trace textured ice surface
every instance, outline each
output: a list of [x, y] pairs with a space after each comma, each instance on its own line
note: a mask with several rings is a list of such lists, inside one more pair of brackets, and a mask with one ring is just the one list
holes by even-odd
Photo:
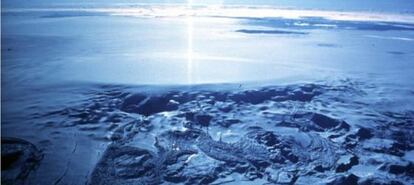
[[[33, 111], [28, 120], [38, 123], [32, 128], [38, 130], [39, 135], [29, 137], [40, 139], [37, 145], [43, 149], [44, 158], [38, 158], [29, 165], [39, 164], [37, 169], [28, 171], [33, 176], [23, 176], [27, 182], [93, 184], [217, 184], [249, 182], [253, 183], [294, 184], [357, 184], [390, 183], [409, 184], [413, 183], [413, 163], [409, 156], [414, 149], [413, 126], [413, 112], [409, 110], [401, 111], [385, 111], [376, 103], [371, 100], [369, 94], [377, 92], [377, 87], [347, 80], [331, 84], [327, 83], [256, 87], [240, 87], [236, 85], [225, 85], [195, 86], [161, 87], [151, 86], [145, 87], [101, 85], [80, 90], [71, 89], [70, 92], [78, 91], [80, 96], [85, 96], [75, 102], [79, 104], [63, 104], [43, 112]], [[6, 122], [5, 127], [15, 135], [26, 135], [12, 131], [27, 130]], [[62, 145], [67, 147], [54, 149], [53, 145]], [[34, 148], [30, 151], [38, 156], [38, 150]], [[89, 164], [83, 164], [87, 160], [96, 161]], [[82, 174], [83, 179], [76, 178], [77, 174]], [[8, 138], [3, 138], [3, 143], [8, 142]], [[55, 175], [55, 168], [61, 169]], [[6, 120], [12, 121], [9, 114]], [[40, 108], [45, 105], [33, 105]], [[66, 159], [69, 152], [72, 156]], [[62, 167], [54, 166], [62, 163]]]
[[[413, 184], [414, 119], [413, 48], [414, 34], [411, 14], [397, 14], [337, 12], [263, 8], [230, 8], [225, 11], [211, 7], [195, 12], [182, 10], [186, 13], [177, 15], [177, 7], [135, 6], [121, 5], [114, 8], [89, 6], [61, 5], [30, 9], [2, 8], [2, 184], [296, 184]], [[208, 85], [196, 85], [201, 83], [213, 83]]]

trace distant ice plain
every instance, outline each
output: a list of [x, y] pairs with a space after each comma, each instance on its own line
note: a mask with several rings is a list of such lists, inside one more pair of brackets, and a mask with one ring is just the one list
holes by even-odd
[[[185, 6], [170, 6], [149, 5], [145, 6], [105, 8], [107, 7], [65, 8], [3, 8], [3, 59], [4, 77], [15, 83], [21, 81], [48, 83], [68, 81], [128, 84], [166, 84], [256, 82], [276, 80], [289, 83], [298, 80], [321, 80], [335, 76], [362, 76], [366, 74], [376, 75], [407, 83], [413, 72], [410, 61], [413, 55], [414, 31], [414, 16], [409, 14], [385, 13], [279, 9], [264, 7], [222, 7], [218, 6], [196, 7], [191, 10]], [[272, 33], [276, 30], [302, 32], [307, 34], [267, 34], [262, 31]], [[247, 34], [237, 30], [259, 30], [262, 34]], [[30, 65], [20, 68], [16, 66], [29, 61]], [[377, 30], [376, 25], [382, 26], [386, 30]], [[7, 70], [9, 64], [13, 70]]]

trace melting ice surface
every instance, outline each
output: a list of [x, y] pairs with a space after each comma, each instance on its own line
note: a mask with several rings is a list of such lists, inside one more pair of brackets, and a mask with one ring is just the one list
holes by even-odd
[[249, 182], [253, 184], [276, 183], [316, 184], [389, 183], [413, 184], [413, 180], [414, 84], [414, 16], [409, 10], [380, 12], [361, 9], [339, 10], [319, 10], [311, 5], [306, 9], [270, 6], [177, 4], [85, 4], [81, 6], [69, 3], [16, 6], [7, 3], [2, 8], [2, 161], [8, 161], [2, 172], [2, 183], [55, 184], [149, 184], [174, 183], [183, 184], [232, 183]]

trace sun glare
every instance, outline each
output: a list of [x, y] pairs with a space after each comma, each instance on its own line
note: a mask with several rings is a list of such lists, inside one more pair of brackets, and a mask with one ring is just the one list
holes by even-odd
[[187, 5], [187, 10], [188, 8], [187, 15], [187, 80], [189, 84], [193, 83], [193, 18], [191, 13], [192, 5], [192, 0], [188, 0]]

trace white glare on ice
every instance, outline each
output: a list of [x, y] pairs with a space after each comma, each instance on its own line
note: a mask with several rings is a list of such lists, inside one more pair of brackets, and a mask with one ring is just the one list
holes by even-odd
[[1, 10], [4, 12], [14, 12], [37, 11], [69, 12], [72, 11], [76, 12], [79, 11], [86, 12], [107, 13], [116, 16], [152, 17], [180, 17], [184, 15], [190, 15], [200, 17], [238, 17], [259, 18], [274, 17], [294, 19], [300, 19], [304, 17], [321, 17], [332, 20], [353, 21], [368, 21], [389, 22], [414, 23], [414, 16], [411, 14], [385, 13], [367, 12], [330, 11], [320, 10], [310, 10], [288, 9], [269, 7], [237, 6], [203, 6], [193, 7], [193, 3], [192, 0], [188, 0], [186, 6], [174, 5], [161, 5], [145, 6], [127, 7], [105, 8], [99, 7], [77, 8], [28, 8], [10, 8], [12, 9], [5, 8]]
[[[187, 55], [187, 80], [189, 84], [193, 83], [193, 20], [192, 15], [188, 12], [187, 13]], [[192, 8], [192, 0], [188, 0], [187, 7], [188, 10], [191, 10]]]

